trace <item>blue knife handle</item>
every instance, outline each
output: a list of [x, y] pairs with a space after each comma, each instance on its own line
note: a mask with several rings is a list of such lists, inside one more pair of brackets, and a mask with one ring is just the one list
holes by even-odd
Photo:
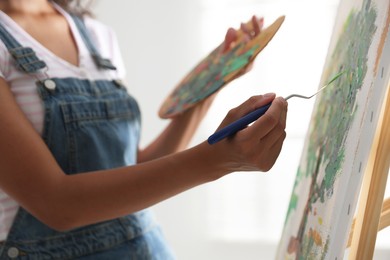
[[263, 115], [268, 109], [271, 105], [271, 103], [268, 104], [263, 106], [253, 111], [234, 122], [221, 129], [210, 136], [207, 140], [209, 144], [214, 144], [223, 139], [234, 134], [239, 131], [245, 128], [246, 126], [255, 121]]

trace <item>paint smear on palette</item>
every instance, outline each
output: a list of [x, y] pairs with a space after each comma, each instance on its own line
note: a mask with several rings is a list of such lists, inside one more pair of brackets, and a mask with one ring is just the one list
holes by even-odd
[[260, 34], [251, 40], [245, 43], [238, 44], [229, 51], [222, 53], [223, 43], [215, 49], [193, 69], [186, 76], [176, 87], [172, 93], [166, 98], [159, 110], [159, 116], [162, 118], [171, 118], [185, 111], [214, 93], [240, 75], [255, 58], [274, 36], [284, 21], [285, 17], [281, 15], [275, 22], [265, 29], [262, 30]]

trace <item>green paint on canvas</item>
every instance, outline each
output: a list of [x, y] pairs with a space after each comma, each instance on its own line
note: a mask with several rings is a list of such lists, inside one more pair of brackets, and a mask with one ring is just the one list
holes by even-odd
[[297, 255], [297, 259], [317, 259], [322, 258], [327, 254], [329, 240], [326, 230], [322, 230], [321, 236], [328, 237], [321, 245], [315, 243], [309, 233], [308, 219], [313, 213], [313, 207], [314, 203], [323, 205], [333, 194], [333, 186], [339, 175], [344, 173], [340, 171], [345, 155], [345, 141], [354, 118], [357, 107], [356, 96], [362, 84], [367, 71], [367, 63], [368, 51], [376, 28], [375, 24], [376, 10], [370, 5], [370, 1], [365, 1], [362, 10], [351, 12], [343, 27], [343, 31], [332, 54], [328, 69], [329, 76], [333, 75], [340, 71], [345, 71], [345, 75], [336, 80], [335, 84], [326, 88], [319, 98], [309, 131], [309, 142], [307, 148], [306, 157], [299, 167], [288, 210], [285, 223], [290, 219], [299, 202], [299, 184], [305, 179], [311, 180], [309, 195], [304, 210], [297, 235], [290, 238], [288, 253]]

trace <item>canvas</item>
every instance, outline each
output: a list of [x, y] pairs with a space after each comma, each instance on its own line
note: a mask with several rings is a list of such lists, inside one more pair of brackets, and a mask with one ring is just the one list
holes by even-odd
[[358, 198], [364, 172], [375, 133], [384, 96], [389, 86], [390, 66], [390, 0], [341, 0], [320, 84], [327, 82], [334, 74], [344, 71], [343, 75], [317, 97], [295, 180], [281, 238], [276, 256], [277, 259], [342, 259], [344, 254]]

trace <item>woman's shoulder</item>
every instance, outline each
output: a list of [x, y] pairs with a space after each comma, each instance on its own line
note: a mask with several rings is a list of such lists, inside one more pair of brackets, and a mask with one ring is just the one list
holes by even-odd
[[97, 37], [102, 37], [105, 41], [109, 40], [113, 41], [114, 39], [116, 42], [116, 36], [114, 31], [113, 28], [97, 19], [89, 16], [85, 16], [84, 19], [85, 24], [88, 30]]
[[[0, 77], [3, 78], [7, 75], [9, 74], [10, 70], [11, 57], [7, 48], [5, 44], [4, 43], [4, 38], [3, 40], [4, 33], [0, 38]], [[0, 24], [4, 27], [10, 30], [16, 31], [15, 28], [14, 24], [10, 22], [10, 18], [4, 13], [0, 10]]]
[[90, 34], [90, 36], [98, 49], [101, 53], [103, 57], [110, 58], [118, 69], [118, 74], [120, 77], [124, 77], [125, 71], [121, 53], [117, 36], [113, 28], [97, 19], [89, 16], [85, 16], [83, 20]]

